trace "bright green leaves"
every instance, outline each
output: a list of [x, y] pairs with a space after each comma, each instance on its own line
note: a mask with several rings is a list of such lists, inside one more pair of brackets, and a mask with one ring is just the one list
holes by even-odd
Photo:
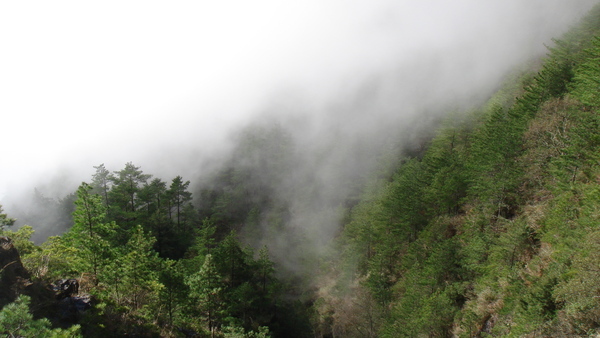
[[161, 262], [156, 252], [152, 249], [155, 239], [144, 232], [141, 226], [136, 226], [131, 230], [131, 234], [127, 243], [120, 251], [112, 261], [107, 269], [107, 277], [104, 282], [112, 292], [112, 298], [116, 299], [119, 304], [125, 305], [133, 309], [138, 309], [145, 305], [155, 303], [157, 300], [158, 292], [162, 287], [158, 280], [159, 271], [161, 270]]
[[39, 248], [31, 253], [26, 255], [21, 254], [22, 260], [25, 267], [31, 272], [34, 277], [52, 281], [62, 279], [68, 276], [80, 276], [84, 266], [90, 266], [83, 262], [83, 257], [80, 250], [70, 244], [64, 237], [54, 236], [48, 238], [45, 242], [41, 244]]
[[105, 232], [107, 231], [106, 227], [101, 226], [106, 218], [106, 207], [102, 204], [102, 199], [99, 195], [92, 193], [92, 186], [86, 183], [82, 183], [77, 191], [77, 200], [75, 201], [76, 209], [74, 213], [74, 220], [77, 230], [88, 233], [88, 236], [101, 235], [107, 235]]
[[75, 224], [66, 237], [74, 247], [80, 251], [80, 256], [83, 264], [80, 268], [82, 272], [88, 272], [92, 274], [92, 278], [97, 282], [102, 269], [108, 264], [112, 257], [111, 244], [111, 240], [114, 235], [116, 227], [115, 223], [106, 223], [106, 209], [103, 203], [100, 195], [92, 193], [92, 186], [83, 182], [77, 191], [76, 209], [74, 213], [74, 220]]
[[[97, 166], [92, 184], [82, 183], [77, 190], [73, 215], [74, 225], [64, 236], [50, 238], [39, 248], [29, 241], [32, 231], [30, 227], [25, 226], [10, 234], [21, 252], [24, 261], [33, 276], [47, 281], [65, 278], [78, 278], [81, 283], [80, 292], [92, 294], [96, 301], [92, 310], [86, 313], [82, 324], [86, 333], [93, 332], [103, 336], [132, 335], [172, 335], [176, 327], [184, 327], [203, 332], [210, 331], [218, 335], [260, 337], [267, 336], [272, 326], [276, 327], [280, 316], [286, 320], [294, 317], [295, 307], [280, 299], [282, 287], [274, 276], [274, 266], [265, 247], [254, 258], [254, 252], [239, 242], [234, 231], [222, 237], [218, 234], [214, 219], [206, 218], [202, 222], [197, 210], [191, 203], [192, 195], [188, 190], [190, 182], [177, 175], [169, 185], [158, 178], [152, 180], [133, 164], [127, 163], [124, 169], [111, 174], [103, 165]], [[13, 221], [2, 214], [6, 226]], [[278, 332], [285, 332], [286, 327], [279, 325]]]

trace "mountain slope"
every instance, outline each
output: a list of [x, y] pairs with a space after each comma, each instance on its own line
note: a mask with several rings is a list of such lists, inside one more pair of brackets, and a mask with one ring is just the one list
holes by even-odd
[[[537, 74], [522, 74], [494, 96], [485, 108], [463, 116], [450, 118], [421, 156], [405, 159], [389, 182], [379, 182], [380, 188], [367, 193], [352, 212], [339, 244], [345, 253], [342, 262], [355, 276], [349, 280], [340, 278], [346, 272], [332, 271], [338, 280], [336, 287], [323, 294], [317, 307], [321, 332], [347, 336], [411, 336], [560, 335], [597, 334], [600, 323], [600, 304], [597, 299], [600, 276], [594, 267], [599, 263], [600, 232], [598, 227], [600, 200], [600, 119], [599, 115], [600, 41], [600, 7], [596, 6], [580, 24], [555, 43]], [[361, 309], [368, 309], [367, 314], [359, 315]]]

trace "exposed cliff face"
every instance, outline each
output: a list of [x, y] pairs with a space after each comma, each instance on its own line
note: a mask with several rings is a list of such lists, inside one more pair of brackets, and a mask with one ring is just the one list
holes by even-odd
[[10, 238], [2, 236], [0, 236], [0, 307], [15, 300], [19, 294], [23, 292], [29, 285], [31, 285], [29, 272], [25, 269], [21, 261], [18, 250], [14, 246]]

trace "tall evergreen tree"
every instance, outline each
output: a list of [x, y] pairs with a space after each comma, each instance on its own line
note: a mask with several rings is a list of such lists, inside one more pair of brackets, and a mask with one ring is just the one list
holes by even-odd
[[155, 239], [144, 231], [140, 225], [133, 229], [130, 239], [125, 247], [125, 252], [118, 260], [120, 265], [124, 267], [124, 274], [121, 279], [121, 284], [129, 304], [134, 308], [138, 308], [154, 300], [158, 295], [158, 291], [161, 286], [158, 282], [158, 274], [161, 266], [159, 257], [153, 249]]
[[92, 193], [93, 187], [86, 183], [82, 183], [77, 191], [76, 209], [74, 213], [74, 225], [67, 236], [74, 242], [74, 247], [78, 248], [83, 254], [85, 265], [83, 268], [87, 271], [92, 273], [96, 282], [100, 273], [100, 269], [107, 264], [110, 253], [110, 240], [116, 227], [115, 223], [106, 223], [106, 209], [103, 204], [101, 196]]
[[167, 190], [165, 182], [158, 178], [154, 178], [149, 184], [145, 184], [139, 191], [139, 198], [148, 215], [158, 212], [161, 214], [166, 215], [166, 210], [168, 203], [166, 200], [167, 198]]
[[110, 206], [108, 195], [111, 187], [111, 183], [113, 179], [112, 174], [105, 167], [103, 163], [98, 166], [94, 166], [96, 172], [92, 176], [92, 185], [94, 189], [93, 191], [98, 194], [102, 196], [104, 204], [108, 210]]
[[224, 305], [221, 294], [224, 287], [225, 287], [214, 263], [211, 254], [208, 254], [201, 269], [197, 272], [187, 277], [186, 282], [190, 289], [190, 296], [195, 299], [195, 306], [205, 319], [209, 331], [213, 338], [219, 323], [219, 318]]
[[129, 161], [122, 170], [114, 172], [112, 179], [114, 185], [110, 192], [109, 196], [113, 205], [119, 209], [118, 212], [114, 212], [111, 207], [111, 212], [113, 217], [122, 222], [130, 222], [136, 219], [136, 212], [139, 206], [139, 202], [138, 195], [142, 187], [152, 175], [144, 174], [140, 167], [134, 165]]
[[171, 199], [171, 205], [174, 210], [175, 214], [175, 222], [178, 228], [182, 227], [181, 226], [181, 220], [185, 205], [192, 200], [192, 196], [191, 192], [187, 191], [190, 181], [183, 182], [183, 178], [180, 176], [178, 176], [173, 179], [169, 189], [169, 195]]
[[7, 214], [3, 213], [3, 208], [1, 204], [0, 206], [0, 231], [3, 231], [5, 228], [6, 227], [14, 225], [14, 224], [16, 221], [16, 220], [7, 216]]

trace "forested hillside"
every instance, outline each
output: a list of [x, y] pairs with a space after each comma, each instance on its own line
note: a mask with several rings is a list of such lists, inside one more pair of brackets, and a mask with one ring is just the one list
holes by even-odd
[[[14, 220], [0, 209], [1, 262], [10, 257], [0, 270], [0, 333], [10, 336], [103, 337], [133, 336], [156, 337], [389, 337], [582, 336], [600, 334], [600, 6], [596, 6], [580, 23], [550, 47], [547, 57], [513, 73], [485, 106], [468, 112], [449, 112], [433, 137], [420, 147], [404, 148], [401, 156], [381, 149], [379, 168], [367, 177], [345, 173], [344, 200], [335, 205], [321, 206], [319, 196], [330, 192], [326, 181], [310, 178], [315, 184], [299, 186], [293, 181], [305, 182], [297, 174], [299, 146], [284, 125], [253, 125], [241, 133], [231, 159], [193, 188], [181, 175], [165, 182], [129, 162], [120, 171], [99, 164], [90, 180], [57, 204], [73, 217], [49, 217], [68, 229], [63, 235], [51, 237], [39, 246], [31, 242], [32, 227], [12, 228]], [[343, 220], [335, 234], [320, 232], [322, 220]], [[293, 227], [300, 216], [312, 227]], [[333, 243], [314, 243], [333, 237]]]
[[574, 336], [598, 334], [600, 329], [599, 275], [600, 223], [600, 89], [600, 7], [596, 7], [583, 22], [555, 43], [537, 73], [527, 72], [512, 79], [483, 108], [464, 115], [450, 117], [422, 153], [412, 157], [404, 157], [393, 177], [375, 180], [351, 213], [338, 244], [343, 255], [328, 276], [335, 281], [320, 300], [320, 334], [335, 336]]

